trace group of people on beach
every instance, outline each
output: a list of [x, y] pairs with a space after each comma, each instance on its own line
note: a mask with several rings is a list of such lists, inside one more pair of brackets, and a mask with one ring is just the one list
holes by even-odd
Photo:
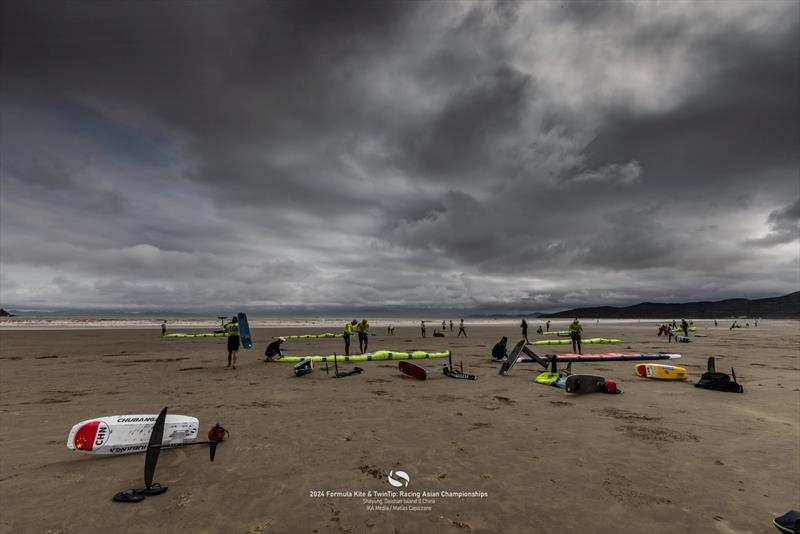
[[[568, 329], [572, 344], [573, 353], [582, 354], [581, 339], [583, 326], [577, 317], [575, 318], [569, 326]], [[504, 361], [508, 358], [507, 344], [508, 338], [504, 335], [493, 347], [491, 353], [493, 360]], [[526, 344], [530, 344], [528, 337], [528, 324], [526, 320], [522, 319], [520, 326], [522, 330], [522, 337]], [[546, 331], [550, 332], [550, 321], [548, 320], [545, 325]], [[540, 324], [537, 329], [537, 333], [542, 335], [543, 329]]]
[[[353, 320], [345, 324], [343, 334], [345, 355], [349, 355], [350, 345], [350, 339], [355, 332], [358, 336], [360, 354], [363, 354], [367, 351], [369, 338], [368, 340], [370, 326], [367, 319], [363, 319], [360, 323], [355, 318]], [[390, 325], [389, 331], [392, 336], [394, 332], [394, 328]]]
[[[434, 337], [444, 337], [444, 334], [447, 330], [447, 321], [442, 319], [441, 328], [441, 333], [434, 327]], [[466, 338], [467, 336], [463, 318], [459, 321], [457, 338], [463, 334]], [[420, 325], [421, 337], [427, 337], [427, 330], [426, 323], [432, 321], [425, 320], [421, 320]], [[452, 333], [454, 329], [454, 324], [452, 320], [449, 320], [449, 329]]]
[[685, 319], [681, 319], [680, 328], [676, 320], [670, 322], [664, 323], [659, 326], [658, 336], [667, 336], [669, 342], [671, 342], [673, 337], [676, 337], [676, 342], [680, 340], [677, 339], [677, 332], [682, 330], [684, 337], [688, 337], [688, 333], [690, 325]]

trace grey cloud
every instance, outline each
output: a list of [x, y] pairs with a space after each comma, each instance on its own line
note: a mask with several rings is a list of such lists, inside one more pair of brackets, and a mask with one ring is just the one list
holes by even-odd
[[761, 247], [770, 247], [791, 242], [800, 239], [800, 198], [791, 204], [785, 207], [771, 212], [767, 218], [767, 224], [770, 229], [769, 233], [759, 238], [745, 240], [745, 244]]
[[617, 163], [608, 164], [598, 169], [583, 171], [573, 179], [578, 182], [583, 182], [594, 181], [625, 184], [629, 184], [639, 180], [642, 174], [642, 168], [638, 161], [633, 160], [625, 164], [615, 164]]

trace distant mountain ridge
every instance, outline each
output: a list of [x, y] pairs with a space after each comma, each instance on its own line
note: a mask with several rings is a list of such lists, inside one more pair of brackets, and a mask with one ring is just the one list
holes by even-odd
[[728, 299], [720, 301], [707, 301], [684, 303], [656, 303], [646, 302], [626, 307], [613, 307], [609, 306], [580, 308], [542, 315], [545, 318], [616, 318], [620, 319], [639, 318], [720, 318], [739, 317], [800, 319], [800, 291], [781, 296], [759, 299]]

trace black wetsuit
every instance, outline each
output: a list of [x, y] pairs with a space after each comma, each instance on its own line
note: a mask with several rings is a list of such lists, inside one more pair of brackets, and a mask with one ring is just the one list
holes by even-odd
[[276, 356], [283, 357], [282, 352], [281, 354], [280, 346], [282, 342], [280, 340], [276, 340], [268, 345], [265, 351], [265, 355], [267, 359], [272, 359]]
[[497, 342], [492, 349], [492, 359], [501, 359], [507, 356], [507, 347], [506, 342], [502, 341]]

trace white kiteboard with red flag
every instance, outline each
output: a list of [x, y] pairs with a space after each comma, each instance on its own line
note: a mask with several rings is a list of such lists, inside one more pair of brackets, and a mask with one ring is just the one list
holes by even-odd
[[[80, 422], [73, 426], [69, 434], [67, 445], [68, 449], [99, 455], [118, 455], [143, 452], [147, 449], [151, 434], [158, 415], [154, 414], [105, 416]], [[166, 416], [161, 446], [166, 447], [178, 446], [197, 437], [199, 422], [195, 417], [170, 414]]]

